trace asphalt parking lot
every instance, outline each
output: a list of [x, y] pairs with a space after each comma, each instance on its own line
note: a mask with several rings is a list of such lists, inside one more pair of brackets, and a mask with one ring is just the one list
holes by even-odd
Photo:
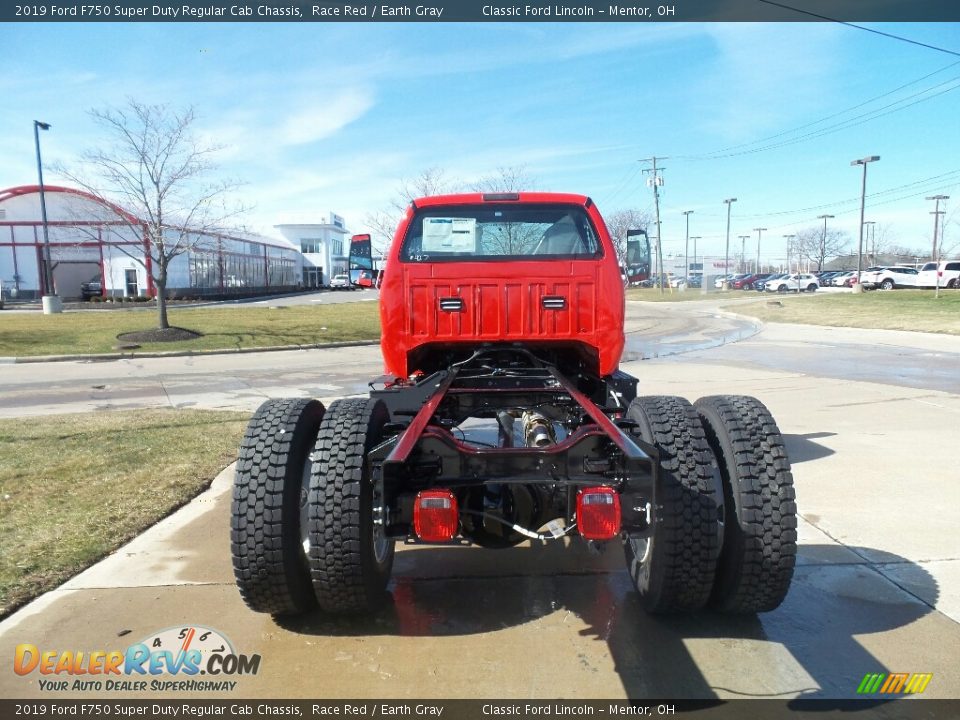
[[[228, 548], [229, 468], [204, 495], [99, 564], [0, 623], [0, 656], [11, 658], [16, 644], [28, 642], [43, 648], [117, 650], [166, 628], [194, 625], [216, 628], [241, 652], [263, 656], [259, 674], [243, 677], [226, 697], [367, 697], [627, 698], [852, 697], [866, 672], [933, 672], [925, 698], [960, 698], [960, 681], [955, 672], [960, 644], [960, 508], [955, 440], [960, 411], [960, 338], [885, 331], [855, 331], [775, 325], [759, 328], [704, 308], [632, 308], [631, 317], [641, 358], [624, 366], [640, 379], [643, 394], [754, 394], [767, 404], [780, 424], [792, 460], [801, 517], [799, 562], [791, 592], [778, 611], [736, 619], [712, 614], [655, 618], [643, 614], [624, 568], [622, 550], [610, 544], [598, 555], [576, 541], [567, 546], [531, 544], [500, 552], [470, 548], [400, 548], [386, 609], [370, 619], [343, 621], [315, 616], [279, 622], [247, 611], [233, 584]], [[288, 393], [326, 397], [360, 391], [380, 364], [376, 347], [221, 357], [234, 387], [202, 388], [216, 374], [216, 358], [57, 364], [62, 383], [78, 393], [60, 398], [75, 411], [101, 401], [92, 381], [114, 377], [113, 406], [157, 403], [250, 408], [265, 397]], [[36, 674], [20, 677], [7, 670], [0, 673], [0, 696], [40, 697]], [[0, 386], [26, 397], [44, 367], [11, 366], [17, 375]], [[688, 339], [688, 353], [657, 357], [648, 348], [682, 344]], [[838, 348], [858, 353], [849, 364], [820, 359]], [[25, 408], [35, 414], [58, 407], [52, 395]]]

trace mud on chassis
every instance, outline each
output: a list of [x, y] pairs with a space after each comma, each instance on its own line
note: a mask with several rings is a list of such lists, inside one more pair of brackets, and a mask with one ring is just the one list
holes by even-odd
[[781, 603], [791, 582], [796, 548], [796, 519], [792, 479], [781, 435], [767, 409], [756, 398], [718, 395], [690, 403], [676, 396], [634, 397], [636, 380], [620, 371], [608, 378], [568, 377], [555, 365], [524, 348], [488, 347], [441, 371], [408, 382], [389, 377], [366, 398], [334, 401], [326, 410], [317, 400], [270, 400], [252, 418], [240, 450], [233, 497], [231, 538], [235, 577], [244, 600], [252, 610], [288, 616], [318, 608], [331, 614], [372, 611], [384, 596], [397, 543], [471, 543], [488, 548], [510, 547], [531, 538], [547, 542], [578, 536], [590, 542], [621, 541], [632, 580], [650, 612], [696, 611], [707, 606], [731, 613], [770, 611]]
[[412, 201], [390, 248], [379, 294], [385, 375], [366, 398], [338, 400], [326, 408], [316, 400], [270, 400], [251, 419], [239, 453], [232, 506], [231, 543], [235, 575], [242, 597], [254, 611], [293, 615], [317, 607], [329, 613], [371, 611], [384, 596], [397, 543], [469, 543], [493, 549], [513, 546], [532, 538], [544, 542], [622, 542], [633, 582], [650, 612], [693, 611], [706, 607], [747, 614], [777, 608], [790, 587], [796, 551], [796, 511], [792, 478], [780, 431], [761, 402], [746, 396], [713, 396], [691, 403], [675, 396], [636, 396], [637, 380], [618, 370], [623, 347], [624, 295], [616, 252], [601, 215], [590, 197], [555, 193], [498, 193], [424, 197]]

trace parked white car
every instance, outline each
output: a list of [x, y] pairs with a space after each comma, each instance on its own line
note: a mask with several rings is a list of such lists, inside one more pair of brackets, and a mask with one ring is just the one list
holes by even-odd
[[344, 274], [340, 274], [335, 276], [331, 279], [330, 286], [332, 288], [350, 288], [351, 284], [348, 275]]
[[938, 264], [934, 262], [928, 262], [918, 271], [918, 282], [921, 287], [928, 288], [933, 288], [937, 286], [949, 288], [956, 288], [960, 287], [960, 260], [948, 260], [939, 262], [940, 279], [938, 284], [937, 279]]
[[884, 290], [889, 290], [899, 287], [920, 287], [919, 273], [915, 268], [907, 266], [889, 266], [878, 270], [863, 273], [862, 280], [864, 287], [877, 287]]
[[766, 291], [774, 292], [803, 291], [815, 292], [820, 286], [818, 279], [815, 275], [807, 273], [794, 273], [789, 275], [779, 278], [771, 282], [767, 282], [765, 287]]
[[838, 287], [850, 287], [856, 283], [856, 278], [857, 274], [856, 271], [847, 271], [831, 278], [830, 282], [831, 286]]

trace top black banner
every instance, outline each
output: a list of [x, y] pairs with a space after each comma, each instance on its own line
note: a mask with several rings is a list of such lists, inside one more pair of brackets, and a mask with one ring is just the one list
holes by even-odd
[[100, 4], [70, 0], [3, 5], [0, 9], [0, 20], [7, 22], [414, 22], [794, 22], [829, 21], [856, 22], [960, 22], [960, 0], [658, 0], [657, 4], [642, 0], [528, 0], [513, 2], [509, 0], [423, 0], [419, 2], [319, 0], [308, 2], [238, 2], [234, 0], [189, 0], [185, 2], [146, 2], [139, 0]]

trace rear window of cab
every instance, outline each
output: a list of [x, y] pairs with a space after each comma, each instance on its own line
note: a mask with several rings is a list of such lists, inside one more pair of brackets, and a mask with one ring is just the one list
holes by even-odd
[[569, 259], [589, 259], [602, 257], [603, 252], [597, 233], [584, 209], [578, 206], [546, 204], [515, 204], [493, 205], [495, 204], [432, 207], [417, 209], [410, 223], [400, 251], [400, 260], [407, 262], [434, 262]]

